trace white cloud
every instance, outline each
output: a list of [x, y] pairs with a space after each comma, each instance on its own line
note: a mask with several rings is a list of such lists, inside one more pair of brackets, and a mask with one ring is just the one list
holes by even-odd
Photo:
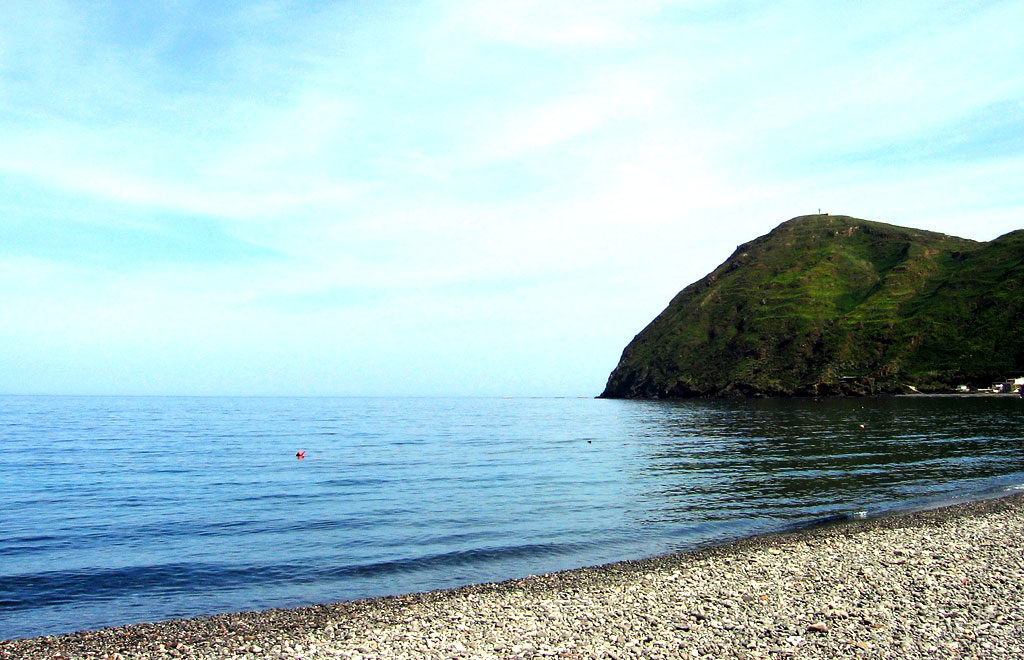
[[927, 158], [880, 158], [932, 137], [1023, 94], [1020, 3], [982, 5], [967, 13], [954, 4], [868, 2], [844, 7], [817, 3], [602, 2], [581, 4], [531, 1], [498, 3], [344, 4], [317, 10], [281, 2], [234, 10], [194, 3], [142, 16], [143, 31], [114, 7], [84, 14], [72, 4], [16, 5], [0, 35], [0, 174], [23, 185], [18, 205], [37, 199], [34, 218], [53, 214], [98, 228], [131, 222], [157, 224], [192, 215], [243, 241], [272, 249], [280, 257], [218, 264], [166, 264], [137, 267], [130, 278], [93, 264], [0, 256], [0, 289], [6, 293], [5, 336], [26, 355], [124, 355], [133, 370], [143, 369], [149, 353], [168, 384], [189, 382], [174, 361], [204, 362], [223, 375], [247, 351], [264, 355], [238, 382], [259, 390], [260, 370], [288, 375], [282, 391], [301, 389], [303, 368], [322, 387], [349, 387], [328, 375], [332, 368], [382, 374], [373, 386], [384, 390], [413, 356], [424, 371], [479, 374], [480, 355], [459, 356], [460, 347], [483, 351], [521, 387], [545, 389], [540, 376], [571, 371], [550, 351], [530, 364], [530, 346], [555, 345], [558, 337], [578, 337], [576, 359], [601, 366], [565, 386], [592, 393], [626, 341], [682, 287], [708, 272], [741, 243], [798, 214], [825, 210], [988, 239], [1021, 225], [1021, 158], [977, 149], [970, 163], [932, 151]]
[[323, 157], [337, 154], [347, 132], [355, 130], [351, 125], [349, 103], [318, 90], [309, 90], [304, 92], [287, 107], [264, 110], [259, 118], [252, 121], [238, 143], [227, 146], [205, 170], [203, 174], [226, 180], [253, 180], [260, 185], [267, 185], [280, 180], [288, 181], [296, 172], [310, 175], [310, 164], [322, 162]]
[[657, 87], [657, 81], [642, 73], [621, 71], [599, 71], [587, 84], [553, 98], [535, 101], [524, 111], [512, 113], [501, 126], [491, 127], [493, 133], [483, 149], [484, 157], [497, 158], [530, 157], [535, 152], [581, 137], [609, 131], [619, 133], [617, 126], [647, 119], [652, 114], [661, 112], [662, 104]]
[[633, 29], [638, 15], [643, 15], [658, 3], [605, 1], [582, 4], [553, 2], [538, 0], [501, 0], [487, 3], [461, 3], [448, 10], [448, 19], [458, 33], [467, 35], [479, 42], [499, 43], [527, 48], [616, 46], [629, 44], [636, 39]]

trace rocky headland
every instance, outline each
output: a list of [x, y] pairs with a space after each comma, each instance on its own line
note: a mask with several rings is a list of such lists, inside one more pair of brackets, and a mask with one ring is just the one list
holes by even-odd
[[704, 396], [796, 396], [859, 395], [951, 391], [958, 386], [984, 387], [1024, 373], [1024, 229], [984, 242], [844, 216], [818, 215], [789, 219], [768, 234], [744, 244], [710, 274], [682, 290], [657, 317], [627, 345], [601, 396], [611, 398], [680, 398]]

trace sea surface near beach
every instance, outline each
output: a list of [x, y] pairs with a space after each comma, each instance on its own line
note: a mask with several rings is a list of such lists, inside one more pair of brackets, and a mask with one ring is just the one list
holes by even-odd
[[16, 638], [219, 613], [288, 607], [448, 588], [695, 549], [751, 535], [790, 530], [828, 518], [877, 515], [1011, 493], [1024, 485], [1023, 402], [1011, 397], [659, 402], [576, 399], [477, 399], [0, 397], [0, 638]]
[[172, 659], [219, 660], [422, 660], [532, 658], [651, 660], [806, 658], [1021, 658], [1024, 633], [1024, 495], [1019, 494], [912, 513], [843, 522], [791, 533], [760, 536], [702, 550], [441, 591], [299, 608], [228, 614], [0, 642], [0, 660]]

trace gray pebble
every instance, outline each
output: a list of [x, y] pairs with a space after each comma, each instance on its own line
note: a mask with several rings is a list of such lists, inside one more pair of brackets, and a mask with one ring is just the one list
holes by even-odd
[[1024, 494], [884, 519], [865, 520], [793, 534], [757, 538], [699, 552], [609, 565], [454, 590], [284, 610], [223, 615], [20, 640], [0, 641], [0, 660], [115, 658], [155, 658], [238, 659], [245, 658], [330, 659], [571, 658], [778, 658], [886, 657], [903, 658], [1024, 657], [1020, 642], [1024, 637]]

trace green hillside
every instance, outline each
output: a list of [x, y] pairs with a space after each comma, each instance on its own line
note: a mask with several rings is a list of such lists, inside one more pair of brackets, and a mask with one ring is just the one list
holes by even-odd
[[602, 395], [611, 398], [676, 398], [698, 396], [774, 396], [889, 393], [906, 392], [911, 385], [923, 391], [947, 390], [959, 384], [983, 384], [1024, 373], [1024, 231], [1016, 231], [987, 243], [843, 216], [819, 215], [793, 218], [766, 235], [740, 246], [717, 270], [677, 294], [666, 309], [628, 344]]

